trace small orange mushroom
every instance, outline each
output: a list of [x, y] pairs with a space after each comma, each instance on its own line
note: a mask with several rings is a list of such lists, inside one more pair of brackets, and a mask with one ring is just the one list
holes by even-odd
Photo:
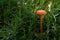
[[37, 13], [40, 17], [40, 32], [42, 32], [42, 16], [47, 13], [46, 12], [45, 10], [38, 10]]

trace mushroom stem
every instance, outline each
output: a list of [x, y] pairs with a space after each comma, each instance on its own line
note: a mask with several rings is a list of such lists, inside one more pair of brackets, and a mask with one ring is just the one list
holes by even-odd
[[40, 15], [40, 32], [42, 32], [42, 15]]

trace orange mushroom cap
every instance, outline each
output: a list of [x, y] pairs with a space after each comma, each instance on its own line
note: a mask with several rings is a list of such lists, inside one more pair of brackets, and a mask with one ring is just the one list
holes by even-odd
[[46, 14], [46, 11], [44, 10], [38, 10], [37, 13], [38, 15], [42, 15]]

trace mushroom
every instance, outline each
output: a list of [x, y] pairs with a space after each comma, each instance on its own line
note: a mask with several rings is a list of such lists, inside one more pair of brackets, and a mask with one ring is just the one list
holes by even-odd
[[46, 12], [45, 10], [38, 10], [37, 13], [40, 17], [40, 32], [42, 32], [42, 16], [47, 13]]

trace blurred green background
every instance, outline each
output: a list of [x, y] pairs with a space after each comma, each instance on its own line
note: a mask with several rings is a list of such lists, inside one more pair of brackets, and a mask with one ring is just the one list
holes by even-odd
[[[0, 0], [0, 40], [60, 40], [60, 0]], [[39, 28], [40, 24], [39, 25], [40, 20], [39, 17], [36, 13], [36, 11], [40, 9], [41, 10], [42, 9], [46, 9], [47, 13], [47, 14], [43, 16], [43, 32], [41, 33], [40, 34], [39, 29], [40, 27]]]

